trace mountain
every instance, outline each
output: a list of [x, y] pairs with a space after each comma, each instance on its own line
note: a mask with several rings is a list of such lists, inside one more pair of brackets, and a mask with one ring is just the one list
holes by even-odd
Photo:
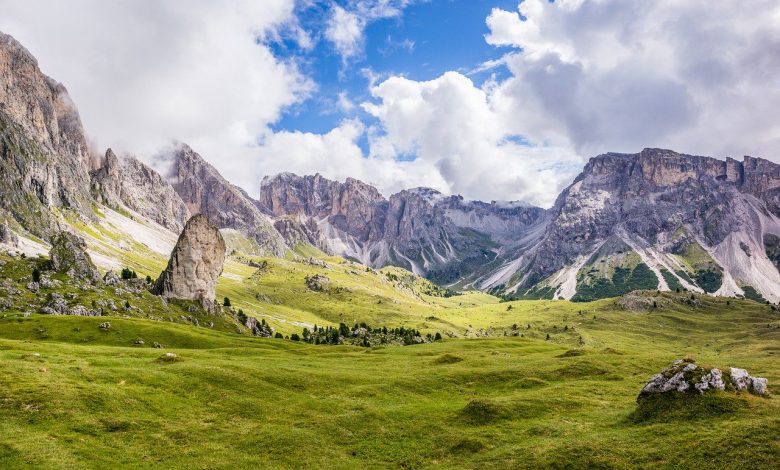
[[230, 183], [212, 166], [186, 144], [179, 144], [173, 154], [173, 162], [168, 179], [192, 214], [202, 213], [221, 229], [227, 228], [239, 230], [251, 236], [264, 252], [279, 256], [284, 254], [287, 248], [282, 237], [274, 227], [269, 217], [261, 212], [255, 201], [251, 199], [245, 191]]
[[130, 156], [120, 158], [109, 148], [101, 167], [91, 172], [91, 185], [93, 197], [99, 202], [114, 208], [126, 207], [177, 233], [181, 231], [192, 213], [175, 190], [163, 177], [150, 167]]
[[418, 188], [399, 192], [385, 199], [376, 188], [351, 178], [342, 183], [326, 179], [320, 175], [304, 176], [284, 173], [263, 179], [258, 200], [260, 206], [277, 218], [276, 225], [290, 244], [307, 241], [328, 252], [356, 260], [374, 267], [390, 265], [401, 266], [443, 284], [463, 284], [480, 268], [499, 259], [506, 246], [523, 246], [530, 234], [538, 233], [547, 221], [546, 210], [517, 204], [503, 204], [465, 201], [461, 196], [446, 196], [430, 188]]
[[780, 274], [772, 260], [777, 260], [777, 244], [780, 228], [778, 197], [780, 193], [780, 166], [765, 160], [747, 157], [741, 162], [731, 159], [723, 161], [708, 157], [686, 155], [663, 149], [646, 149], [637, 154], [605, 154], [591, 159], [579, 176], [558, 198], [552, 210], [551, 221], [537, 243], [481, 281], [480, 287], [497, 290], [517, 296], [568, 298], [580, 300], [616, 295], [638, 288], [667, 290], [680, 288], [719, 295], [740, 295], [777, 302], [780, 298]]
[[78, 113], [64, 86], [42, 73], [35, 58], [20, 44], [10, 36], [0, 32], [0, 208], [8, 218], [17, 222], [32, 234], [47, 239], [55, 233], [57, 223], [51, 208], [61, 207], [70, 208], [86, 218], [91, 216], [91, 198], [89, 192], [89, 171], [92, 159]]
[[[200, 213], [221, 229], [230, 248], [280, 258], [302, 243], [373, 267], [400, 266], [453, 289], [481, 289], [512, 298], [561, 298], [583, 301], [620, 295], [635, 289], [683, 290], [780, 302], [780, 166], [764, 159], [745, 157], [742, 161], [681, 154], [669, 150], [646, 149], [636, 154], [608, 153], [592, 158], [572, 184], [561, 193], [552, 208], [545, 209], [516, 202], [480, 202], [443, 194], [430, 188], [407, 189], [385, 197], [375, 187], [350, 177], [341, 183], [319, 175], [301, 176], [285, 173], [263, 179], [257, 200], [227, 180], [187, 144], [177, 144], [171, 153], [169, 171], [162, 175], [130, 155], [117, 156], [110, 148], [101, 159], [91, 152], [77, 111], [63, 86], [42, 73], [34, 57], [12, 37], [0, 33], [0, 225], [5, 239], [32, 253], [46, 253], [46, 241], [64, 227], [87, 235], [101, 264], [117, 267], [136, 249], [167, 254], [188, 217]], [[116, 230], [131, 238], [117, 237]]]

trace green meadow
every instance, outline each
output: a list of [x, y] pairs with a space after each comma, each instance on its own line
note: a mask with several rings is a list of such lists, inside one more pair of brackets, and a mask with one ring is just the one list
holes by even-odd
[[[772, 306], [753, 301], [650, 291], [630, 294], [635, 302], [611, 299], [588, 302], [525, 300], [505, 302], [482, 292], [454, 295], [397, 267], [377, 270], [309, 250], [280, 259], [233, 254], [218, 285], [218, 298], [230, 297], [233, 308], [264, 320], [286, 337], [312, 325], [327, 326], [365, 322], [372, 327], [404, 327], [443, 335], [443, 341], [400, 347], [360, 347], [305, 344], [287, 339], [257, 338], [235, 326], [227, 309], [222, 315], [197, 314], [198, 323], [185, 320], [187, 305], [167, 305], [145, 292], [129, 294], [108, 287], [89, 292], [73, 288], [65, 278], [57, 291], [80, 303], [107, 297], [122, 306], [127, 299], [134, 307], [98, 317], [47, 316], [25, 307], [36, 298], [23, 288], [38, 260], [2, 258], [4, 284], [21, 291], [12, 307], [0, 313], [0, 468], [626, 468], [733, 467], [776, 468], [780, 451], [780, 403], [776, 398], [726, 392], [647, 401], [637, 408], [636, 397], [645, 382], [675, 359], [693, 355], [701, 365], [746, 368], [751, 374], [768, 378], [772, 392], [780, 381], [780, 315]], [[143, 278], [160, 260], [128, 261]], [[305, 278], [319, 274], [329, 280], [320, 291], [308, 289]], [[98, 327], [109, 320], [109, 330]]]

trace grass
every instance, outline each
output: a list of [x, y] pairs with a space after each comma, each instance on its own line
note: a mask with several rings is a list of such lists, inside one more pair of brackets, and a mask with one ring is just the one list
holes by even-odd
[[[645, 381], [677, 359], [691, 354], [702, 364], [740, 367], [767, 379], [775, 395], [780, 378], [780, 314], [767, 305], [745, 299], [723, 299], [688, 293], [636, 293], [658, 300], [658, 308], [635, 311], [623, 308], [614, 298], [582, 303], [546, 300], [503, 301], [482, 292], [444, 298], [424, 281], [394, 267], [380, 272], [300, 246], [285, 259], [253, 257], [239, 252], [227, 262], [216, 293], [250, 315], [263, 318], [284, 334], [300, 333], [303, 326], [366, 322], [373, 326], [402, 326], [445, 335], [443, 342], [403, 347], [369, 348], [312, 345], [281, 339], [257, 339], [228, 328], [196, 327], [188, 322], [160, 321], [160, 301], [143, 293], [133, 299], [138, 314], [126, 319], [122, 311], [103, 317], [24, 316], [24, 306], [37, 300], [24, 286], [36, 260], [6, 259], [0, 275], [21, 291], [11, 309], [0, 312], [0, 468], [25, 468], [565, 468], [738, 467], [775, 468], [780, 454], [780, 403], [776, 398], [730, 393], [635, 402]], [[124, 251], [122, 262], [140, 274], [154, 274], [166, 261], [143, 246]], [[330, 280], [324, 292], [309, 291], [303, 278], [318, 273]], [[108, 290], [73, 292], [86, 302], [117, 293]], [[112, 255], [111, 236], [97, 246]], [[170, 309], [187, 310], [174, 302]], [[109, 320], [108, 331], [98, 325]]]
[[[713, 462], [727, 468], [750, 460], [752, 468], [770, 468], [777, 462], [780, 404], [777, 399], [723, 393], [685, 404], [666, 401], [638, 408], [635, 399], [644, 382], [674, 359], [692, 354], [702, 363], [735, 365], [768, 378], [772, 387], [780, 381], [780, 317], [768, 307], [748, 300], [699, 299], [703, 306], [693, 310], [671, 294], [665, 294], [672, 303], [666, 310], [641, 313], [621, 310], [610, 300], [579, 305], [562, 301], [516, 301], [509, 312], [504, 304], [453, 305], [436, 313], [443, 319], [471, 322], [474, 328], [494, 327], [495, 337], [453, 340], [418, 346], [367, 349], [343, 346], [315, 346], [277, 339], [260, 339], [202, 328], [141, 319], [108, 318], [113, 326], [106, 332], [97, 328], [101, 318], [8, 315], [0, 320], [0, 463], [4, 468], [79, 467], [257, 468], [452, 467], [691, 467]], [[525, 337], [504, 337], [501, 332], [516, 323]], [[584, 348], [572, 346], [579, 335], [587, 339]], [[167, 351], [177, 355], [175, 360], [160, 360]], [[150, 348], [153, 340], [164, 344], [163, 350]], [[130, 346], [137, 337], [145, 340], [144, 346]], [[549, 342], [541, 336], [552, 331]]]

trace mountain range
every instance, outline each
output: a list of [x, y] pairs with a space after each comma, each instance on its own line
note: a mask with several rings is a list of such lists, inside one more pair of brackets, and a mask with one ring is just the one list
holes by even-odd
[[147, 220], [161, 236], [175, 238], [191, 215], [204, 214], [234, 240], [233, 250], [278, 257], [303, 244], [374, 267], [400, 266], [452, 289], [480, 289], [511, 298], [557, 298], [584, 300], [615, 296], [637, 289], [685, 290], [779, 302], [780, 290], [780, 165], [758, 158], [746, 157], [741, 161], [683, 154], [661, 149], [647, 149], [635, 154], [608, 153], [592, 158], [572, 184], [561, 193], [551, 209], [514, 202], [475, 202], [427, 188], [408, 189], [385, 197], [375, 187], [350, 177], [342, 183], [318, 175], [302, 176], [286, 173], [264, 178], [256, 198], [229, 182], [191, 147], [179, 142], [172, 150], [169, 169], [162, 174], [131, 155], [91, 150], [76, 107], [63, 85], [41, 73], [35, 58], [13, 38], [0, 32], [0, 222], [16, 235], [3, 241], [22, 250], [45, 245], [57, 231], [66, 228], [88, 234], [107, 209], [129, 221]]

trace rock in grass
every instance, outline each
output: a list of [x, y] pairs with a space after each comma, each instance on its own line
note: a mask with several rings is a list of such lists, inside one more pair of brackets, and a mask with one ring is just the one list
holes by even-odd
[[7, 244], [14, 247], [18, 246], [18, 237], [13, 233], [8, 225], [7, 221], [3, 221], [0, 225], [0, 243]]
[[672, 392], [685, 393], [697, 393], [702, 394], [718, 390], [725, 390], [746, 391], [758, 395], [764, 395], [768, 394], [767, 382], [765, 378], [751, 377], [745, 369], [731, 368], [725, 381], [723, 372], [717, 368], [706, 369], [697, 365], [692, 359], [681, 359], [676, 361], [669, 367], [653, 377], [647, 382], [638, 396], [637, 401], [641, 401], [645, 397]]
[[223, 270], [226, 246], [225, 242], [217, 227], [204, 215], [199, 214], [192, 217], [185, 226], [171, 255], [168, 265], [159, 277], [153, 289], [153, 293], [168, 298], [199, 301], [206, 310], [213, 312], [216, 308], [216, 283]]
[[62, 273], [67, 273], [76, 279], [89, 281], [91, 283], [97, 283], [100, 279], [100, 274], [86, 250], [86, 244], [84, 240], [72, 233], [63, 231], [56, 235], [53, 240], [51, 249], [49, 254], [52, 268], [56, 271]]
[[111, 326], [110, 322], [103, 322], [99, 324], [99, 328], [102, 330], [107, 330], [111, 328]]

